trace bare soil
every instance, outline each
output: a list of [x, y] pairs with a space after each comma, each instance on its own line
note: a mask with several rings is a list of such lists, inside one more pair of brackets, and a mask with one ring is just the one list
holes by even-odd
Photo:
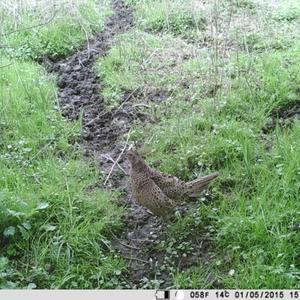
[[295, 120], [300, 120], [300, 100], [299, 100], [294, 103], [284, 106], [277, 110], [271, 113], [271, 117], [269, 121], [263, 129], [263, 133], [267, 133], [275, 129], [277, 124], [282, 128], [286, 128], [290, 126], [294, 123]]

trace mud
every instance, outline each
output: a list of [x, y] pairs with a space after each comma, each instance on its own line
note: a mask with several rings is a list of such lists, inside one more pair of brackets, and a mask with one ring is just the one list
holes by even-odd
[[287, 128], [291, 126], [294, 122], [296, 120], [300, 120], [300, 100], [296, 102], [295, 103], [284, 106], [278, 110], [275, 111], [271, 113], [271, 117], [269, 121], [265, 126], [262, 131], [266, 134], [275, 129], [277, 124], [281, 127], [283, 128]]
[[[108, 110], [101, 94], [103, 87], [101, 79], [93, 69], [97, 58], [105, 56], [113, 43], [116, 36], [129, 30], [134, 26], [132, 10], [124, 4], [122, 0], [112, 0], [114, 15], [108, 18], [103, 32], [90, 41], [87, 46], [80, 51], [69, 57], [60, 61], [53, 63], [51, 68], [58, 76], [58, 96], [61, 110], [64, 116], [71, 120], [82, 119], [83, 129], [82, 142], [87, 156], [94, 158], [106, 177], [124, 147], [124, 135], [129, 132], [133, 122], [151, 122], [150, 117], [139, 112], [138, 106], [132, 104], [132, 99], [143, 97], [137, 92], [130, 92], [124, 93], [124, 100], [121, 106], [112, 110]], [[119, 162], [121, 167], [115, 167], [109, 179], [107, 188], [122, 191], [122, 203], [127, 208], [124, 217], [124, 231], [112, 241], [112, 247], [119, 252], [124, 259], [128, 261], [128, 272], [122, 275], [124, 279], [124, 287], [131, 288], [147, 287], [147, 282], [151, 284], [152, 280], [158, 280], [161, 288], [171, 286], [170, 269], [162, 270], [161, 266], [168, 260], [165, 250], [158, 250], [157, 245], [163, 240], [167, 225], [135, 203], [132, 196], [129, 179], [120, 168], [122, 168], [128, 173], [128, 163], [122, 157]], [[185, 268], [199, 262], [206, 244], [206, 239], [201, 239], [201, 248], [196, 245], [193, 252], [188, 257], [174, 259], [175, 264], [180, 264], [181, 268]], [[151, 101], [159, 102], [165, 100], [168, 96], [164, 91], [160, 93], [155, 93], [143, 96], [146, 102]]]

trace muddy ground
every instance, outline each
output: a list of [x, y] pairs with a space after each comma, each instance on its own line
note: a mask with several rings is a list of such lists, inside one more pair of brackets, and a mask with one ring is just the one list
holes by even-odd
[[[124, 148], [124, 135], [129, 132], [134, 121], [147, 122], [151, 121], [148, 116], [141, 114], [132, 104], [131, 98], [142, 97], [137, 93], [130, 91], [124, 92], [124, 99], [122, 105], [112, 110], [108, 110], [101, 94], [103, 86], [101, 79], [94, 70], [96, 59], [105, 55], [113, 44], [116, 36], [130, 30], [134, 25], [132, 9], [124, 4], [122, 0], [113, 0], [111, 3], [115, 14], [107, 19], [104, 32], [97, 36], [86, 45], [82, 50], [63, 60], [53, 63], [51, 70], [57, 73], [59, 90], [58, 95], [63, 116], [75, 121], [82, 116], [83, 128], [82, 142], [87, 156], [95, 158], [104, 174], [104, 178], [109, 174], [114, 163]], [[123, 155], [119, 161], [120, 168], [116, 166], [110, 176], [106, 186], [98, 185], [102, 188], [116, 189], [122, 192], [121, 203], [127, 207], [123, 218], [124, 226], [123, 232], [116, 236], [112, 242], [112, 246], [128, 263], [128, 271], [124, 276], [124, 287], [144, 287], [153, 282], [159, 282], [160, 287], [170, 287], [172, 280], [169, 269], [162, 270], [161, 266], [167, 264], [169, 259], [165, 250], [157, 250], [156, 245], [163, 240], [167, 225], [135, 203], [131, 191], [129, 179], [121, 168], [128, 174], [129, 168], [128, 163]], [[209, 236], [195, 238], [191, 236], [189, 242], [195, 245], [188, 257], [181, 257], [173, 259], [172, 264], [180, 265], [182, 270], [194, 264], [199, 264], [204, 257], [208, 260], [207, 250], [209, 242]], [[140, 102], [147, 101], [163, 101], [166, 95], [154, 93], [145, 100], [139, 98]]]
[[300, 120], [300, 99], [294, 103], [284, 106], [272, 112], [269, 121], [263, 129], [263, 133], [268, 133], [276, 128], [277, 125], [283, 128], [287, 128], [291, 126], [295, 120]]
[[[129, 132], [132, 124], [136, 119], [146, 123], [148, 117], [135, 110], [130, 100], [133, 93], [124, 93], [124, 103], [119, 107], [109, 111], [106, 107], [101, 92], [103, 86], [100, 78], [93, 69], [97, 58], [105, 55], [113, 43], [116, 36], [125, 32], [134, 26], [132, 9], [128, 7], [120, 0], [112, 0], [112, 6], [115, 14], [107, 19], [104, 32], [97, 36], [80, 51], [69, 57], [53, 64], [52, 70], [58, 74], [58, 83], [59, 89], [58, 96], [63, 115], [69, 119], [76, 120], [82, 116], [83, 130], [82, 142], [87, 156], [95, 158], [106, 177], [109, 173], [115, 161], [124, 147], [124, 135]], [[120, 168], [115, 167], [109, 178], [106, 188], [117, 189], [123, 193], [122, 201], [127, 208], [124, 218], [124, 230], [120, 236], [114, 238], [111, 246], [123, 256], [128, 262], [128, 273], [123, 275], [127, 287], [138, 287], [145, 283], [145, 279], [150, 280], [156, 278], [157, 269], [164, 259], [164, 253], [152, 249], [155, 244], [159, 242], [166, 225], [134, 202], [130, 188], [129, 179]], [[162, 272], [160, 276], [164, 286], [171, 285], [170, 272]], [[122, 155], [119, 164], [128, 174], [128, 164]], [[154, 94], [153, 101], [157, 98]]]

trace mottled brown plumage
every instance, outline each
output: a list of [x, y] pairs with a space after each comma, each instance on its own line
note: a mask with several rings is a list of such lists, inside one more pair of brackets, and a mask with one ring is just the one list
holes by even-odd
[[199, 195], [201, 191], [203, 191], [213, 179], [219, 176], [219, 173], [214, 173], [197, 179], [187, 183], [174, 176], [163, 173], [155, 170], [150, 167], [143, 158], [139, 156], [139, 154], [132, 150], [128, 151], [127, 156], [131, 164], [131, 170], [130, 175], [132, 184], [133, 192], [138, 202], [158, 216], [165, 217], [169, 215], [174, 209], [178, 203], [189, 197], [195, 197]]

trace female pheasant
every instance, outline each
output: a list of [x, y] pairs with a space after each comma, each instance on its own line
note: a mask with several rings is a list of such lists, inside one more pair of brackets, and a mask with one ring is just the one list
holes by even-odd
[[126, 153], [131, 166], [130, 174], [132, 185], [134, 195], [139, 203], [150, 210], [157, 216], [166, 217], [172, 213], [177, 203], [189, 197], [197, 197], [201, 191], [205, 189], [212, 180], [219, 176], [219, 173], [213, 173], [190, 182], [184, 182], [174, 176], [157, 171], [151, 168], [141, 156], [136, 151], [130, 150]]

